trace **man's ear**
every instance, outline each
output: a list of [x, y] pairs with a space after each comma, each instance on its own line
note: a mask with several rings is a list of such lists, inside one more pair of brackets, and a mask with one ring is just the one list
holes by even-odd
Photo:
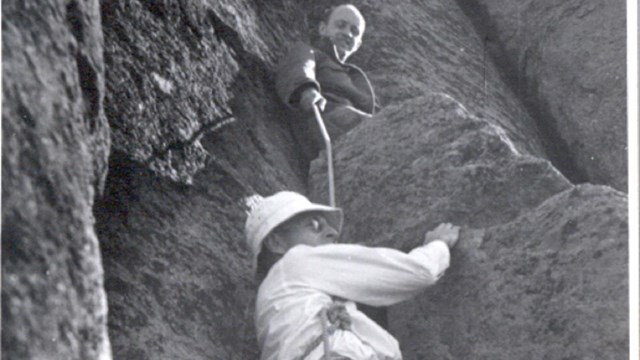
[[270, 234], [265, 240], [264, 246], [272, 252], [276, 254], [285, 254], [288, 249], [288, 245], [285, 240], [283, 236], [275, 232]]

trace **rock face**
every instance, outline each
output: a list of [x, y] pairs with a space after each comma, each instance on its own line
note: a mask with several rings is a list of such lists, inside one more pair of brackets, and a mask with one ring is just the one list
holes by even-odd
[[[40, 1], [3, 6], [3, 61], [2, 359], [258, 359], [258, 351], [253, 328], [253, 299], [255, 291], [242, 229], [245, 219], [244, 197], [256, 193], [266, 195], [285, 189], [310, 192], [318, 201], [326, 198], [323, 160], [314, 162], [309, 183], [291, 134], [290, 119], [275, 97], [273, 75], [276, 62], [293, 38], [302, 38], [315, 17], [307, 15], [338, 1], [115, 1]], [[569, 113], [584, 117], [574, 106], [582, 101], [551, 102], [576, 88], [564, 88], [553, 78], [555, 64], [548, 55], [553, 43], [530, 37], [545, 46], [520, 52], [528, 42], [512, 38], [506, 24], [492, 38], [527, 66], [518, 75], [529, 90], [511, 86], [503, 64], [493, 65], [489, 43], [454, 0], [389, 4], [384, 1], [357, 1], [368, 22], [365, 44], [352, 60], [369, 74], [380, 98], [381, 112], [335, 143], [338, 199], [346, 214], [345, 239], [404, 249], [418, 245], [425, 231], [445, 220], [466, 225], [460, 245], [454, 252], [452, 267], [442, 282], [415, 300], [391, 310], [391, 328], [402, 343], [405, 358], [508, 359], [621, 358], [626, 350], [626, 241], [626, 196], [605, 186], [577, 185], [588, 166], [571, 160], [549, 145], [549, 134], [533, 104], [544, 98], [560, 133], [560, 118]], [[610, 11], [579, 5], [580, 16], [614, 26]], [[556, 20], [565, 36], [581, 33], [583, 24], [571, 22], [574, 12]], [[600, 114], [612, 98], [599, 86], [593, 94], [602, 104], [583, 111]], [[583, 70], [590, 75], [563, 73], [590, 82], [602, 74], [589, 65]], [[597, 143], [591, 131], [585, 128], [572, 142]], [[530, 4], [536, 16], [549, 20], [547, 9]], [[483, 2], [498, 24], [497, 3]], [[616, 82], [606, 82], [613, 94], [624, 89]], [[623, 179], [625, 173], [611, 167], [613, 175]], [[525, 23], [535, 31], [535, 16]], [[107, 333], [105, 291], [109, 309]]]
[[[150, 171], [131, 165], [127, 168], [121, 163], [115, 179], [110, 179], [109, 198], [118, 202], [101, 203], [97, 210], [99, 224], [98, 233], [102, 243], [105, 271], [105, 286], [109, 299], [109, 326], [114, 358], [131, 359], [169, 358], [174, 359], [248, 359], [257, 358], [251, 318], [251, 302], [255, 291], [248, 269], [247, 255], [244, 246], [242, 228], [244, 217], [239, 201], [247, 191], [240, 176], [213, 165], [194, 178], [192, 186], [186, 187], [154, 176]], [[127, 194], [119, 193], [126, 182]]]
[[622, 191], [627, 191], [626, 74], [625, 8], [623, 2], [613, 4], [601, 0], [544, 1], [528, 1], [478, 0], [459, 2], [485, 35], [491, 55], [498, 60], [513, 87], [540, 125], [548, 133], [558, 133], [560, 137], [552, 141], [564, 143], [570, 156], [591, 183], [610, 185]]
[[102, 281], [103, 271], [92, 211], [94, 198], [104, 180], [109, 149], [109, 130], [102, 107], [104, 92], [104, 70], [99, 7], [97, 1], [22, 1], [3, 4], [3, 19], [2, 194], [2, 359], [111, 359], [107, 332], [107, 305]]
[[[447, 95], [435, 94], [388, 107], [370, 122], [355, 129], [337, 144], [335, 163], [337, 198], [346, 215], [343, 241], [408, 250], [421, 244], [424, 233], [442, 221], [465, 225], [462, 239], [452, 255], [452, 266], [441, 282], [413, 301], [391, 308], [389, 315], [392, 330], [401, 343], [406, 358], [506, 359], [623, 358], [628, 350], [626, 284], [627, 244], [626, 196], [608, 187], [573, 186], [547, 161], [519, 153], [497, 126], [475, 117]], [[324, 163], [318, 160], [313, 166], [313, 179], [315, 198], [326, 199]]]
[[164, 2], [129, 2], [107, 1], [102, 3], [107, 89], [106, 105], [114, 136], [113, 151], [105, 196], [96, 207], [97, 226], [104, 256], [105, 286], [109, 300], [109, 327], [114, 359], [254, 359], [258, 353], [253, 327], [253, 297], [256, 290], [250, 272], [249, 256], [244, 245], [243, 225], [245, 220], [243, 197], [255, 193], [268, 194], [285, 189], [305, 191], [290, 132], [286, 129], [283, 109], [275, 98], [272, 78], [274, 61], [285, 49], [283, 44], [295, 34], [272, 24], [296, 24], [296, 13], [288, 2], [273, 2], [270, 6], [237, 2], [209, 3], [196, 1]]
[[439, 284], [431, 288], [417, 300], [391, 309], [392, 327], [405, 346], [405, 357], [410, 358], [502, 359], [618, 359], [628, 357], [628, 316], [627, 247], [628, 231], [626, 198], [624, 194], [603, 186], [581, 185], [550, 198], [540, 206], [510, 222], [486, 229], [485, 233], [464, 237], [452, 254], [452, 267]]
[[545, 156], [534, 122], [522, 106], [519, 100], [504, 83], [499, 73], [485, 52], [482, 41], [474, 30], [473, 25], [454, 1], [440, 0], [439, 1], [415, 2], [396, 7], [390, 6], [384, 1], [367, 1], [361, 5], [368, 21], [362, 47], [353, 57], [353, 61], [365, 67], [375, 87], [381, 105], [396, 104], [407, 99], [434, 92], [441, 92], [463, 101], [466, 108], [475, 115], [500, 126], [514, 140], [521, 151]]
[[[502, 223], [515, 217], [521, 212], [536, 206], [552, 195], [569, 188], [571, 184], [546, 160], [520, 153], [501, 128], [470, 114], [454, 99], [444, 94], [432, 94], [403, 102], [386, 108], [371, 121], [356, 128], [336, 144], [335, 173], [337, 205], [345, 207], [345, 220], [344, 239], [356, 241], [369, 241], [386, 246], [415, 246], [426, 230], [445, 220], [473, 227], [484, 227]], [[312, 169], [312, 192], [315, 200], [326, 202], [326, 180], [324, 159], [314, 161]], [[429, 216], [428, 209], [433, 210]]]
[[[102, 16], [106, 45], [107, 83], [106, 110], [113, 132], [114, 150], [124, 153], [135, 161], [149, 167], [159, 175], [189, 184], [197, 172], [204, 168], [209, 155], [200, 141], [204, 134], [223, 129], [247, 117], [259, 119], [268, 125], [269, 114], [278, 111], [278, 103], [273, 92], [263, 88], [272, 83], [272, 68], [274, 60], [285, 49], [274, 45], [274, 38], [284, 42], [282, 30], [262, 22], [268, 21], [292, 23], [296, 12], [289, 13], [285, 19], [278, 11], [278, 7], [287, 6], [285, 2], [270, 10], [257, 5], [249, 6], [234, 2], [211, 5], [201, 1], [185, 1], [169, 2], [139, 1], [135, 2], [103, 1]], [[259, 132], [253, 127], [248, 127], [248, 132]]]

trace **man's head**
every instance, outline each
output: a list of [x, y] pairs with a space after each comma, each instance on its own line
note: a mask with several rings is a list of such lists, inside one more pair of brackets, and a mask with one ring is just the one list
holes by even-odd
[[252, 252], [254, 270], [255, 272], [257, 259], [264, 245], [267, 245], [272, 252], [283, 255], [287, 250], [296, 245], [303, 244], [314, 246], [335, 242], [339, 236], [342, 226], [342, 213], [340, 209], [310, 202], [306, 197], [297, 193], [288, 191], [283, 191], [265, 198], [260, 198], [252, 204], [245, 226], [246, 240]]
[[283, 255], [290, 249], [297, 245], [319, 246], [334, 243], [337, 241], [339, 235], [338, 230], [334, 228], [335, 225], [330, 223], [325, 212], [317, 211], [312, 211], [299, 214], [281, 224], [277, 227], [265, 238], [263, 246], [267, 248], [273, 253]]
[[336, 7], [331, 10], [328, 17], [321, 21], [319, 27], [319, 32], [320, 36], [328, 39], [334, 46], [341, 61], [344, 61], [359, 48], [362, 42], [362, 38], [365, 28], [365, 22], [364, 18], [360, 12], [355, 6], [348, 4], [344, 4]]

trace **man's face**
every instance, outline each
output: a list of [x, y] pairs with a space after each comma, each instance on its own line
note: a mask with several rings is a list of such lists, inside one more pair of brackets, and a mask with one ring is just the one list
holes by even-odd
[[364, 19], [358, 10], [353, 5], [343, 5], [335, 8], [331, 14], [327, 23], [323, 22], [320, 23], [319, 32], [321, 36], [329, 39], [335, 47], [341, 60], [345, 60], [360, 47], [362, 40], [363, 33], [365, 29], [365, 23]]
[[309, 212], [301, 214], [286, 222], [282, 228], [277, 231], [287, 250], [296, 245], [301, 245], [318, 246], [333, 243], [337, 241], [339, 234], [334, 228], [330, 226], [325, 217], [320, 213]]

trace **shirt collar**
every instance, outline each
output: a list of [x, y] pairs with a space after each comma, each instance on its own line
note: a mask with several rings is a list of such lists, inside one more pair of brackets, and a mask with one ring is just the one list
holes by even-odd
[[318, 49], [322, 51], [331, 57], [332, 59], [340, 64], [345, 64], [345, 61], [340, 60], [338, 56], [337, 51], [334, 46], [329, 39], [326, 38], [322, 36], [318, 42]]

